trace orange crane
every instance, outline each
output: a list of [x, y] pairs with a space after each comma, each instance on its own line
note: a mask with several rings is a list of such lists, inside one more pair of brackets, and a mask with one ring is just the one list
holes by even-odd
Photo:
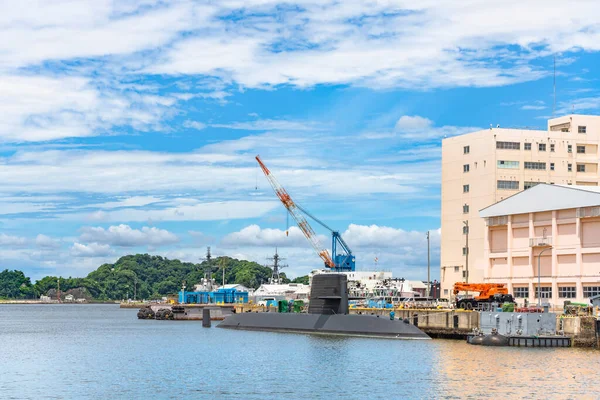
[[256, 159], [272, 187], [275, 193], [292, 216], [300, 229], [308, 240], [319, 256], [324, 262], [326, 267], [331, 268], [336, 268], [336, 265], [328, 251], [329, 250], [324, 249], [318, 239], [316, 234], [306, 219], [301, 212], [307, 213], [299, 207], [292, 199], [285, 189], [279, 183], [257, 154]]
[[479, 303], [485, 303], [496, 302], [501, 303], [514, 301], [513, 296], [509, 294], [505, 284], [491, 283], [474, 283], [458, 282], [454, 284], [453, 293], [455, 296], [462, 291], [479, 293], [479, 295], [472, 299], [470, 298], [457, 298], [456, 303], [457, 308], [468, 309], [475, 309]]

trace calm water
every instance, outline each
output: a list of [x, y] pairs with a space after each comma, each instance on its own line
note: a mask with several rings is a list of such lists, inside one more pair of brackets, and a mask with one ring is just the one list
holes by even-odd
[[142, 321], [136, 319], [136, 311], [112, 305], [0, 305], [0, 398], [93, 398], [98, 399], [121, 398], [132, 399], [173, 398], [292, 399], [343, 398], [347, 399], [506, 398], [600, 398], [600, 352], [592, 350], [487, 348], [470, 346], [460, 341], [401, 341], [377, 339], [337, 338], [304, 335], [235, 331], [202, 328], [200, 322]]

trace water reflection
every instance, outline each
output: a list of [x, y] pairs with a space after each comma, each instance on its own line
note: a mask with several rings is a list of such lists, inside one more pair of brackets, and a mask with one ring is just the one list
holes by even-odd
[[600, 398], [600, 383], [597, 378], [600, 365], [600, 354], [597, 350], [562, 348], [550, 349], [470, 346], [463, 342], [449, 341], [436, 341], [434, 344], [437, 349], [437, 360], [439, 367], [439, 375], [436, 379], [436, 393], [441, 394], [448, 394], [448, 398], [529, 398], [533, 399], [550, 398]]

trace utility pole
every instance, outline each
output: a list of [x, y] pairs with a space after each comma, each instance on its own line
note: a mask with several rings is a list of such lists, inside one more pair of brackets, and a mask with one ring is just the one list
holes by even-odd
[[429, 300], [430, 296], [431, 285], [430, 276], [430, 231], [427, 231], [426, 238], [427, 236], [427, 296], [426, 296]]
[[63, 302], [61, 300], [60, 283], [60, 277], [58, 277], [57, 280], [57, 299], [59, 303]]
[[223, 258], [221, 259], [222, 275], [223, 273], [222, 279], [223, 283], [222, 284], [224, 288], [225, 284], [225, 259]]
[[466, 234], [465, 253], [466, 257], [465, 266], [465, 282], [468, 283], [469, 281], [469, 231], [469, 227], [468, 220], [464, 221], [463, 222], [463, 223], [466, 228]]

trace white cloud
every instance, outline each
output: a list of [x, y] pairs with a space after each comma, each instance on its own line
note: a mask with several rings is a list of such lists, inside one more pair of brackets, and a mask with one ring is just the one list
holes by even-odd
[[124, 221], [137, 222], [178, 221], [207, 221], [241, 219], [252, 218], [261, 216], [279, 206], [279, 203], [272, 201], [224, 201], [220, 202], [211, 202], [156, 209], [126, 209], [106, 212], [102, 211], [97, 212], [90, 215], [82, 214], [73, 214], [66, 218], [77, 220], [87, 217], [89, 220], [107, 222], [120, 222]]
[[81, 228], [82, 234], [79, 236], [81, 241], [98, 243], [124, 247], [149, 246], [158, 246], [176, 243], [180, 240], [176, 235], [168, 231], [154, 227], [142, 227], [141, 230], [133, 229], [129, 225], [122, 224], [117, 226], [111, 226], [106, 229], [99, 227], [85, 227]]
[[95, 257], [103, 257], [111, 255], [113, 252], [109, 245], [98, 244], [98, 243], [83, 244], [75, 242], [71, 248], [70, 254], [74, 257], [80, 258]]
[[[412, 231], [406, 231], [402, 229], [383, 226], [373, 225], [368, 226], [362, 225], [350, 224], [348, 228], [342, 235], [348, 244], [356, 247], [379, 248], [400, 248], [408, 246], [414, 247], [418, 244], [426, 243], [426, 238], [424, 232]], [[431, 239], [439, 243], [439, 230], [430, 231]]]
[[109, 209], [129, 207], [140, 207], [160, 202], [164, 199], [153, 196], [133, 196], [121, 200], [102, 203], [96, 204], [92, 204], [85, 206], [88, 208], [94, 208]]
[[71, 137], [83, 137], [101, 134], [116, 126], [130, 126], [138, 130], [145, 131], [158, 128], [164, 116], [171, 112], [168, 107], [174, 105], [172, 99], [129, 91], [121, 91], [104, 87], [105, 82], [99, 90], [97, 83], [86, 77], [29, 75], [2, 74], [0, 69], [0, 114], [4, 115], [0, 123], [0, 142], [34, 142], [55, 140]]
[[[299, 228], [294, 226], [290, 227], [287, 236], [285, 231], [279, 229], [263, 228], [255, 224], [246, 227], [239, 231], [228, 234], [221, 241], [221, 245], [230, 247], [247, 246], [286, 247], [302, 247], [309, 246], [309, 243]], [[320, 234], [317, 238], [323, 243], [327, 243], [327, 239]]]
[[190, 128], [198, 130], [202, 130], [206, 128], [206, 124], [196, 121], [186, 120], [185, 122], [184, 120], [183, 126], [187, 128]]
[[[301, 2], [295, 10], [286, 7], [282, 13], [274, 8], [281, 2], [257, 0], [244, 2], [245, 18], [241, 24], [213, 21], [212, 29], [204, 30], [201, 36], [188, 35], [168, 50], [158, 65], [148, 67], [148, 71], [173, 74], [223, 75], [245, 86], [255, 87], [284, 84], [310, 86], [323, 83], [342, 84], [346, 83], [379, 87], [415, 87], [494, 86], [540, 78], [545, 73], [527, 62], [551, 53], [581, 48], [588, 50], [600, 49], [594, 14], [596, 6], [593, 1], [582, 1], [569, 6], [568, 14], [579, 21], [576, 30], [565, 16], [565, 5], [557, 0], [551, 2], [489, 1], [471, 8], [452, 1], [380, 2], [317, 0]], [[222, 1], [220, 15], [238, 11], [243, 3]], [[481, 29], [484, 20], [486, 29]]]
[[414, 141], [424, 141], [459, 135], [479, 130], [481, 128], [472, 127], [446, 126], [436, 127], [432, 120], [417, 115], [413, 116], [405, 116], [400, 117], [396, 123], [394, 133], [384, 133], [380, 137], [375, 133], [367, 134], [367, 139], [378, 139], [394, 137]]
[[[351, 224], [341, 235], [349, 245], [357, 259], [357, 268], [367, 270], [375, 268], [392, 270], [395, 276], [410, 279], [426, 279], [427, 253], [426, 231], [408, 231], [398, 228], [374, 225], [363, 225]], [[321, 260], [296, 226], [290, 229], [290, 236], [286, 238], [284, 231], [278, 229], [262, 228], [257, 225], [251, 225], [225, 236], [219, 245], [213, 248], [216, 254], [231, 254], [231, 249], [235, 249], [238, 257], [264, 263], [265, 258], [272, 255], [274, 247], [278, 247], [280, 256], [285, 257], [290, 267], [286, 272], [293, 276], [304, 275], [314, 269], [323, 267]], [[439, 273], [439, 255], [440, 229], [430, 230], [431, 262], [432, 279], [436, 279]], [[189, 249], [178, 249], [176, 253], [170, 253], [191, 260], [201, 255]], [[330, 238], [319, 234], [320, 242], [328, 250], [330, 245]], [[378, 260], [377, 266], [374, 260], [377, 256]]]
[[542, 110], [546, 109], [546, 106], [542, 105], [525, 105], [521, 107], [521, 110]]
[[22, 246], [26, 244], [27, 243], [27, 239], [23, 237], [21, 237], [9, 235], [3, 234], [5, 233], [0, 233], [0, 246]]
[[60, 241], [59, 241], [48, 236], [43, 234], [38, 234], [35, 240], [36, 247], [37, 246], [43, 248], [52, 249], [59, 248], [60, 246]]
[[569, 114], [575, 112], [588, 111], [596, 111], [600, 110], [600, 97], [585, 97], [581, 98], [577, 98], [570, 101], [560, 102], [557, 110], [557, 114]]
[[236, 122], [225, 124], [211, 124], [212, 127], [223, 128], [246, 130], [271, 131], [281, 130], [294, 131], [305, 131], [317, 129], [318, 124], [314, 122], [306, 122], [285, 120], [263, 119], [265, 120], [260, 120], [245, 122]]
[[397, 130], [404, 131], [421, 131], [425, 129], [429, 128], [434, 124], [430, 119], [419, 116], [402, 116], [397, 120], [395, 127]]

